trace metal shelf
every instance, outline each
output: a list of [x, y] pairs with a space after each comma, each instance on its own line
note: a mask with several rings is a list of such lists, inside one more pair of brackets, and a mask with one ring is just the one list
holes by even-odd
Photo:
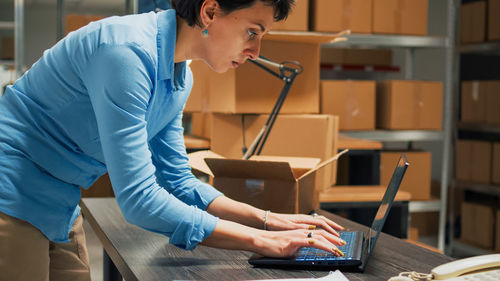
[[0, 60], [0, 65], [13, 66], [14, 66], [15, 62], [14, 60]]
[[377, 130], [373, 131], [345, 131], [341, 132], [351, 137], [386, 142], [398, 142], [405, 141], [403, 142], [414, 141], [441, 141], [444, 139], [444, 135], [443, 131], [437, 131], [415, 130], [398, 130], [394, 131], [390, 130]]
[[15, 26], [15, 22], [11, 21], [0, 21], [0, 29], [10, 29], [14, 30]]
[[475, 183], [458, 181], [456, 183], [456, 188], [458, 188], [464, 190], [474, 191], [475, 192], [487, 194], [489, 195], [500, 196], [500, 186], [490, 185]]
[[[446, 37], [424, 36], [389, 35], [369, 34], [351, 34], [344, 36], [349, 40], [339, 42], [322, 44], [323, 47], [337, 47], [341, 48], [350, 47], [374, 47], [379, 48], [383, 47], [394, 48], [444, 48], [450, 46], [449, 41]], [[328, 33], [319, 33], [323, 35]]]
[[488, 42], [473, 44], [465, 44], [458, 47], [458, 51], [461, 53], [466, 53], [487, 54], [496, 54], [500, 55], [500, 42], [496, 41], [498, 42]]
[[495, 253], [493, 251], [480, 248], [477, 247], [472, 245], [467, 244], [458, 240], [453, 240], [451, 244], [452, 250], [454, 251], [458, 251], [468, 256], [473, 256], [489, 254]]
[[475, 123], [467, 123], [462, 122], [458, 123], [458, 129], [461, 130], [474, 132], [485, 133], [491, 133], [500, 134], [500, 124], [495, 124]]
[[429, 201], [410, 201], [409, 204], [409, 211], [410, 213], [419, 212], [437, 212], [441, 210], [441, 205], [442, 205], [440, 200], [431, 200]]

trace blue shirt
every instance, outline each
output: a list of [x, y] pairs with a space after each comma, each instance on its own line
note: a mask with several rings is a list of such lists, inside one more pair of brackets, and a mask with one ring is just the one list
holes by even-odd
[[174, 9], [157, 14], [153, 13], [110, 18], [93, 23], [67, 36], [44, 54], [0, 99], [0, 211], [29, 222], [41, 230], [46, 237], [55, 242], [67, 242], [70, 229], [79, 213], [80, 187], [89, 188], [95, 180], [108, 171], [118, 204], [127, 220], [146, 229], [170, 236], [170, 243], [190, 250], [212, 233], [218, 219], [204, 211], [220, 193], [211, 186], [197, 180], [191, 172], [183, 140], [182, 111], [192, 86], [192, 75], [185, 63], [173, 63], [176, 34], [176, 17]]

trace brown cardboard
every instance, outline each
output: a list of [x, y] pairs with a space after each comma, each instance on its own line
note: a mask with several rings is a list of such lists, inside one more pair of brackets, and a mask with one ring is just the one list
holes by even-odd
[[495, 81], [488, 81], [484, 82], [487, 86], [487, 93], [486, 114], [486, 122], [494, 124], [500, 124], [500, 80]]
[[[400, 190], [410, 192], [412, 200], [430, 200], [431, 172], [431, 152], [411, 152], [404, 152], [406, 155], [410, 164], [400, 186]], [[382, 151], [380, 158], [380, 185], [387, 186], [393, 173], [395, 165], [397, 162], [402, 152], [392, 152]]]
[[[274, 125], [263, 148], [261, 155], [285, 156], [290, 157], [309, 157], [318, 158], [323, 161], [331, 157], [337, 151], [338, 127], [338, 117], [329, 115], [279, 115], [276, 120]], [[214, 114], [212, 127], [211, 144], [211, 149], [215, 152], [229, 158], [241, 159], [243, 155], [242, 149], [243, 145], [243, 130], [246, 147], [250, 147], [253, 141], [267, 120], [268, 115], [244, 115], [222, 114]], [[332, 185], [336, 179], [336, 162], [331, 167], [319, 172], [317, 176], [323, 179], [317, 181], [318, 189], [324, 189]]]
[[428, 0], [373, 0], [373, 13], [372, 17], [373, 23], [373, 33], [392, 34], [421, 35], [427, 35]]
[[193, 85], [188, 99], [186, 103], [184, 108], [184, 112], [205, 112], [209, 110], [202, 106], [208, 104], [207, 100], [208, 96], [209, 83], [210, 79], [209, 75], [212, 71], [206, 63], [200, 60], [193, 60], [189, 65], [193, 74]]
[[487, 91], [487, 84], [481, 81], [462, 81], [461, 106], [461, 121], [466, 122], [486, 122]]
[[484, 42], [486, 38], [486, 1], [478, 1], [476, 2], [472, 2], [466, 3], [461, 5], [460, 26], [460, 41], [463, 43], [473, 43]]
[[441, 82], [390, 80], [377, 83], [376, 111], [377, 117], [376, 123], [378, 128], [389, 129], [410, 129], [433, 130], [441, 130], [442, 124], [443, 86]]
[[419, 236], [424, 236], [437, 235], [438, 231], [439, 221], [439, 212], [411, 212], [410, 215], [410, 226], [418, 229]]
[[[226, 113], [270, 113], [275, 104], [277, 99], [283, 88], [284, 82], [252, 63], [248, 62], [235, 69], [231, 69], [222, 74], [218, 74], [206, 67], [192, 69], [195, 77], [204, 77], [204, 81], [198, 84], [207, 90], [201, 91], [203, 96], [194, 100], [202, 103], [187, 106], [188, 110], [200, 109], [207, 112]], [[320, 44], [331, 41], [336, 36], [293, 32], [275, 32], [267, 33], [262, 42], [261, 54], [273, 61], [280, 62], [293, 60], [301, 63], [304, 70], [295, 80], [281, 109], [281, 113], [319, 113], [319, 70]]]
[[293, 8], [291, 12], [288, 16], [286, 20], [275, 23], [272, 29], [275, 30], [301, 31], [308, 31], [309, 15], [309, 0], [296, 0]]
[[466, 202], [462, 202], [462, 209], [461, 237], [463, 241], [486, 249], [492, 249], [494, 244], [494, 211], [492, 207], [476, 203]]
[[418, 236], [419, 232], [418, 228], [414, 227], [409, 227], [408, 232], [408, 239], [414, 241], [418, 241]]
[[474, 182], [478, 183], [489, 184], [491, 178], [492, 144], [491, 142], [466, 140], [458, 140], [457, 145], [456, 178], [461, 181]]
[[492, 165], [491, 174], [491, 181], [493, 184], [500, 185], [500, 142], [494, 142], [493, 145]]
[[210, 139], [211, 135], [212, 118], [213, 114], [209, 113], [198, 112], [194, 112], [192, 113], [191, 114], [191, 135], [200, 137], [208, 139]]
[[[189, 154], [191, 164], [193, 168], [202, 171], [208, 169], [207, 173], [212, 173], [214, 186], [228, 197], [262, 209], [285, 213], [307, 213], [319, 207], [318, 191], [315, 190], [315, 174], [322, 168], [336, 161], [346, 150], [318, 164], [318, 159], [301, 159], [294, 157], [289, 161], [284, 157], [273, 158], [269, 157], [253, 160], [227, 159], [208, 151], [197, 152]], [[204, 159], [207, 166], [200, 165], [200, 159]], [[299, 168], [294, 170], [294, 164]]]
[[488, 22], [488, 39], [489, 41], [500, 40], [500, 0], [489, 0], [488, 3], [488, 18], [487, 16]]
[[325, 32], [338, 32], [349, 29], [353, 33], [372, 33], [372, 0], [311, 0], [311, 30]]
[[65, 25], [66, 34], [70, 32], [78, 29], [84, 26], [85, 26], [91, 22], [100, 20], [104, 18], [104, 16], [100, 15], [89, 15], [73, 14], [70, 14], [66, 15], [66, 27]]
[[1, 45], [0, 48], [1, 50], [0, 59], [14, 59], [14, 37], [10, 37], [3, 37], [1, 41]]
[[392, 51], [389, 49], [353, 49], [331, 48], [322, 48], [321, 51], [321, 60], [320, 58], [322, 64], [335, 64], [358, 65], [388, 66], [392, 65]]
[[375, 130], [375, 81], [334, 80], [323, 80], [321, 83], [321, 114], [329, 114], [339, 116], [339, 130]]

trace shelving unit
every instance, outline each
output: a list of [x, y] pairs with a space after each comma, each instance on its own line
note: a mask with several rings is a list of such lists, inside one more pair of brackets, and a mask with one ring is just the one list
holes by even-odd
[[403, 49], [405, 53], [404, 75], [405, 79], [414, 79], [415, 50], [423, 48], [429, 49], [436, 48], [445, 49], [445, 71], [443, 103], [443, 131], [424, 131], [420, 130], [398, 131], [383, 130], [343, 132], [352, 137], [387, 142], [408, 142], [425, 141], [440, 142], [442, 149], [441, 186], [440, 199], [425, 201], [410, 201], [410, 212], [422, 212], [439, 211], [438, 250], [445, 251], [446, 210], [450, 167], [450, 157], [452, 134], [451, 130], [453, 106], [452, 101], [453, 83], [456, 76], [454, 71], [455, 47], [455, 29], [457, 17], [457, 0], [446, 0], [447, 8], [447, 36], [442, 37], [430, 36], [379, 35], [352, 34], [345, 36], [349, 40], [345, 41], [325, 44], [321, 48], [384, 48]]
[[15, 48], [13, 60], [0, 60], [0, 65], [14, 66], [15, 72], [15, 79], [19, 78], [22, 75], [24, 63], [24, 4], [24, 0], [14, 0], [14, 21], [0, 21], [0, 29], [5, 30], [12, 30], [14, 33], [14, 44]]
[[[479, 43], [461, 44], [458, 39], [454, 42], [457, 47], [454, 56], [454, 63], [457, 68], [454, 73], [454, 79], [456, 87], [453, 92], [457, 95], [453, 105], [453, 122], [455, 128], [453, 132], [453, 144], [454, 146], [459, 138], [459, 133], [467, 133], [488, 141], [500, 141], [500, 124], [473, 123], [463, 122], [459, 121], [459, 115], [460, 109], [459, 105], [460, 93], [458, 85], [460, 84], [459, 70], [460, 68], [460, 57], [464, 54], [471, 54], [500, 56], [500, 41]], [[455, 218], [453, 202], [450, 202], [450, 209], [449, 218], [450, 224], [449, 239], [450, 243], [449, 248], [454, 254], [477, 255], [490, 254], [494, 252], [464, 243], [460, 240], [455, 239], [454, 234], [454, 222]], [[500, 186], [461, 181], [454, 179], [451, 185], [450, 195], [453, 199], [457, 190], [461, 192], [468, 191], [494, 197], [500, 198]], [[456, 10], [459, 14], [461, 1], [455, 0], [458, 4]], [[457, 27], [459, 23], [457, 19]]]

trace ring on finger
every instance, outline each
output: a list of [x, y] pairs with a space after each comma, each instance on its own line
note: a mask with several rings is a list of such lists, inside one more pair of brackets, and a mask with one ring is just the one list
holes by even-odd
[[317, 213], [312, 213], [311, 215], [315, 220], [319, 215]]
[[312, 245], [316, 242], [312, 239], [309, 239], [308, 242], [308, 244]]
[[311, 232], [310, 231], [307, 235], [308, 238], [312, 238], [313, 233]]

